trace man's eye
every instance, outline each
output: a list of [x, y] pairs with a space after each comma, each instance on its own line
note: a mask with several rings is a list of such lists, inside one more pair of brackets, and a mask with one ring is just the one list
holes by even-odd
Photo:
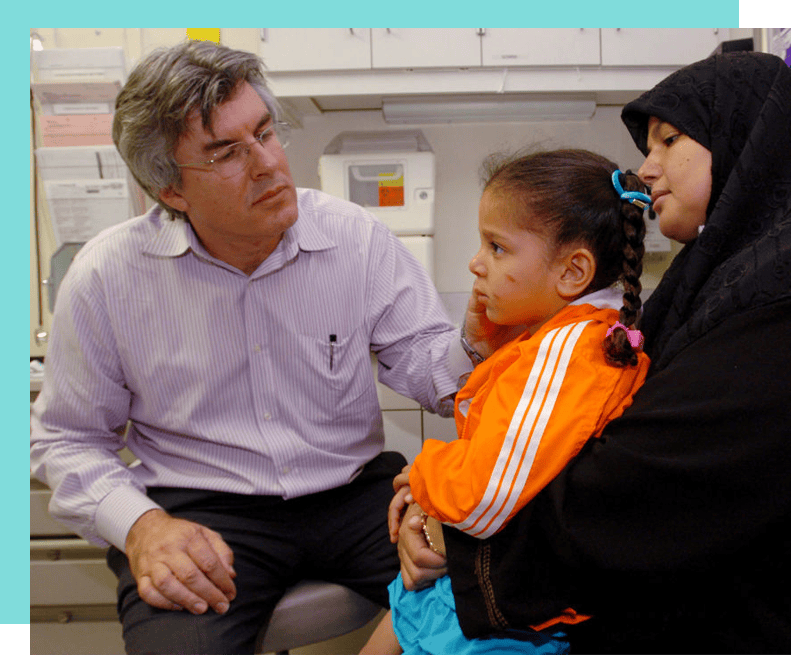
[[236, 158], [240, 155], [242, 147], [240, 144], [235, 144], [218, 153], [215, 158], [215, 161], [221, 162], [225, 162], [230, 161]]

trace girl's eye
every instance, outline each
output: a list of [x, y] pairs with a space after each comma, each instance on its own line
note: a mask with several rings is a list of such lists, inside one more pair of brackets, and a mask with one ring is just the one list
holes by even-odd
[[678, 134], [674, 134], [664, 138], [663, 141], [664, 144], [669, 147], [670, 146], [678, 139], [679, 135]]
[[505, 251], [504, 250], [504, 249], [496, 243], [494, 242], [490, 242], [490, 245], [494, 254], [499, 254]]

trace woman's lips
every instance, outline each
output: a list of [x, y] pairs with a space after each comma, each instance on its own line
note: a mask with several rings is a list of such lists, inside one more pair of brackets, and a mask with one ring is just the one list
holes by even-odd
[[660, 206], [658, 204], [665, 196], [669, 194], [669, 191], [663, 190], [665, 191], [655, 191], [651, 193], [652, 205], [653, 209], [658, 212], [660, 210]]

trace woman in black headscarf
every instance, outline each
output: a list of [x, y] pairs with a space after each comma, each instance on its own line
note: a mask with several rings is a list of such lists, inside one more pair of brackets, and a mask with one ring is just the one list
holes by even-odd
[[[573, 653], [616, 652], [791, 652], [791, 271], [791, 70], [777, 57], [759, 53], [718, 55], [680, 70], [624, 108], [622, 118], [647, 159], [638, 173], [650, 184], [662, 231], [686, 244], [646, 304], [642, 324], [653, 368], [631, 407], [584, 450], [518, 517], [494, 537], [481, 542], [449, 528], [444, 533], [458, 616], [467, 637], [511, 633], [537, 625], [570, 608], [593, 618], [566, 627]], [[405, 577], [420, 586], [433, 576], [425, 564], [429, 560], [410, 521], [403, 522], [400, 549]]]

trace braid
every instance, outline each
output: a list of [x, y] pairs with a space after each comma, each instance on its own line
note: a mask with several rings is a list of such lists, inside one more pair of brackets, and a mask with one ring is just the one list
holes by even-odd
[[[644, 239], [646, 230], [642, 209], [627, 201], [621, 201], [621, 215], [625, 240], [622, 260], [623, 272], [621, 278], [624, 290], [623, 299], [624, 304], [619, 313], [619, 321], [626, 327], [637, 327], [641, 305], [640, 293], [642, 289], [640, 279], [642, 272], [642, 261], [645, 250]], [[629, 341], [625, 331], [617, 328], [604, 341], [605, 356], [609, 364], [617, 366], [637, 365], [637, 356]], [[643, 187], [637, 176], [628, 170], [620, 179], [623, 189], [629, 191], [641, 190]]]

